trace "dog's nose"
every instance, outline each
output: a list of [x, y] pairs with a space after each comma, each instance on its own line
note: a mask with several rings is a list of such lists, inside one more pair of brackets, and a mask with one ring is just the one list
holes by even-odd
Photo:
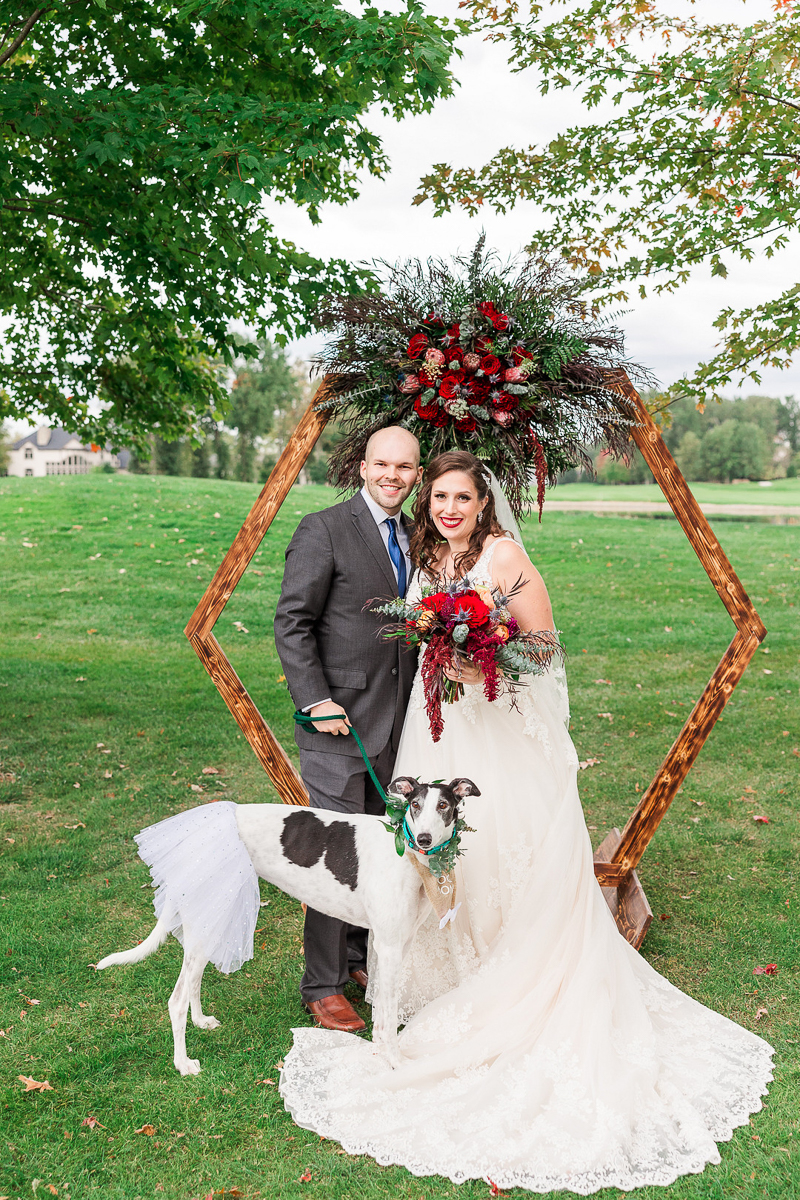
[[432, 843], [432, 834], [424, 832], [417, 835], [416, 840], [419, 847], [423, 849], [426, 849], [430, 847]]

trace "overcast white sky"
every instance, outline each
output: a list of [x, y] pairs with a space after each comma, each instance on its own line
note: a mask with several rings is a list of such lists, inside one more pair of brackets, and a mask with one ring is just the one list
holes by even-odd
[[[376, 116], [369, 125], [382, 135], [393, 169], [386, 180], [365, 179], [360, 200], [344, 208], [324, 206], [322, 224], [314, 227], [302, 212], [277, 205], [268, 207], [278, 233], [319, 256], [341, 256], [353, 261], [438, 256], [471, 249], [482, 227], [486, 229], [488, 243], [505, 255], [520, 251], [539, 222], [535, 204], [526, 202], [504, 217], [486, 210], [473, 219], [460, 212], [434, 219], [430, 205], [411, 207], [419, 178], [436, 162], [480, 166], [504, 145], [525, 147], [550, 140], [562, 128], [588, 119], [579, 102], [564, 91], [541, 98], [531, 72], [510, 73], [502, 43], [487, 43], [478, 35], [461, 43], [463, 57], [454, 67], [461, 85], [452, 99], [438, 103], [431, 114], [395, 122]], [[691, 281], [673, 297], [631, 301], [630, 310], [621, 320], [631, 357], [650, 366], [665, 386], [713, 354], [717, 335], [711, 324], [723, 305], [746, 306], [767, 298], [798, 278], [800, 243], [800, 237], [777, 259], [758, 257], [749, 266], [730, 263], [728, 279], [711, 279], [708, 267], [699, 267]], [[701, 0], [695, 9], [703, 20], [736, 20], [748, 23], [773, 13], [770, 0]], [[749, 385], [743, 390], [782, 394], [800, 390], [800, 361], [792, 371], [765, 371], [762, 386]], [[322, 339], [308, 339], [290, 348], [302, 357], [310, 357]], [[426, 6], [437, 13], [458, 16], [457, 3], [444, 0]], [[675, 0], [674, 11], [688, 11], [688, 4]]]

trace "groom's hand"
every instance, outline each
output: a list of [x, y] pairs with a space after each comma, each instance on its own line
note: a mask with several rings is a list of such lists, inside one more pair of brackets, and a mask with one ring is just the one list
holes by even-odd
[[350, 724], [346, 711], [332, 701], [327, 701], [314, 706], [309, 713], [312, 719], [316, 717], [339, 715], [342, 719], [337, 721], [329, 720], [318, 723], [314, 722], [314, 728], [322, 732], [334, 734], [341, 734], [348, 735]]

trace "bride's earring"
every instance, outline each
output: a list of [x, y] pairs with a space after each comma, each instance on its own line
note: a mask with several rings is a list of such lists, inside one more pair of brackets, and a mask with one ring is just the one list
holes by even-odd
[[483, 510], [479, 511], [477, 515], [476, 520], [478, 524], [482, 523], [483, 517]]

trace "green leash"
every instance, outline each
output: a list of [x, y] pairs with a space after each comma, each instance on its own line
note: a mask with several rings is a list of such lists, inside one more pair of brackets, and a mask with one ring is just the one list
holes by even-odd
[[[381, 798], [387, 807], [393, 808], [397, 807], [392, 799], [387, 796], [374, 771], [367, 755], [360, 737], [356, 729], [351, 725], [349, 727], [358, 747], [368, 772]], [[312, 718], [310, 714], [299, 710], [294, 713], [294, 721], [302, 726], [310, 727], [318, 722], [338, 720], [343, 719], [341, 714]]]
[[[397, 804], [395, 797], [388, 796], [376, 776], [357, 730], [351, 724], [349, 727], [358, 747], [367, 770], [386, 808], [391, 825], [386, 825], [387, 829], [394, 834], [396, 851], [399, 856], [404, 856], [406, 843], [410, 849], [432, 857], [450, 845], [458, 833], [458, 823], [455, 823], [453, 832], [447, 841], [428, 851], [420, 850], [407, 826], [407, 804]], [[341, 713], [313, 718], [310, 714], [297, 710], [294, 714], [294, 722], [305, 727], [311, 727], [318, 722], [338, 720], [342, 719]]]

